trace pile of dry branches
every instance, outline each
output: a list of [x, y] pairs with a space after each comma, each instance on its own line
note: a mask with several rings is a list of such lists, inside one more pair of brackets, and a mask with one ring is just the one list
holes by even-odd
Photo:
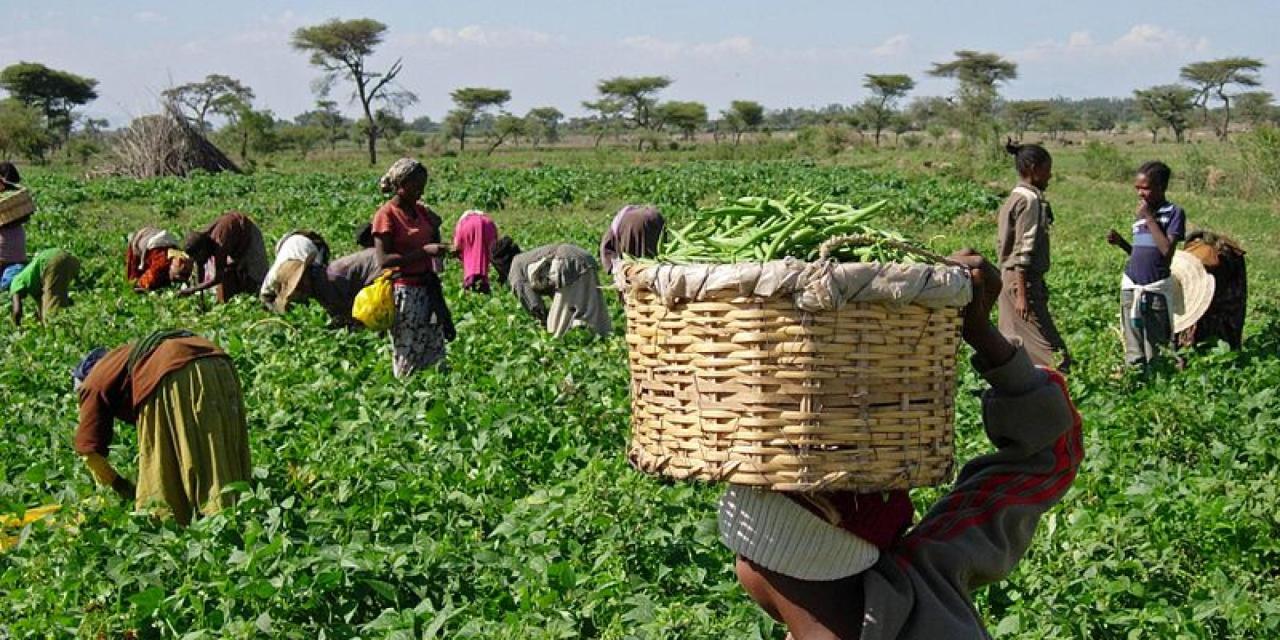
[[128, 128], [119, 133], [112, 145], [111, 158], [106, 166], [95, 172], [99, 174], [146, 178], [165, 176], [186, 176], [197, 170], [210, 172], [229, 171], [238, 173], [239, 169], [226, 155], [203, 136], [172, 105], [167, 105], [161, 114], [149, 115], [135, 119]]

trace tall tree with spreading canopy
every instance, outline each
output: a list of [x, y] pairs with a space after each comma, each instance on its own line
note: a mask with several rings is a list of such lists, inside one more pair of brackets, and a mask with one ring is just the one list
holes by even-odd
[[237, 80], [228, 76], [219, 74], [209, 74], [203, 81], [184, 84], [164, 91], [161, 96], [172, 102], [182, 110], [189, 113], [191, 119], [203, 134], [208, 131], [207, 115], [219, 101], [225, 102], [231, 98], [247, 104], [252, 102], [255, 96], [252, 90]]
[[985, 130], [990, 129], [994, 137], [999, 138], [994, 110], [998, 97], [998, 85], [1017, 78], [1017, 65], [994, 53], [987, 53], [968, 50], [959, 50], [954, 53], [955, 60], [934, 64], [928, 73], [933, 77], [954, 78], [958, 83], [956, 95], [960, 127], [965, 134], [974, 138], [980, 137]]
[[95, 88], [98, 84], [96, 80], [48, 67], [40, 63], [20, 62], [0, 70], [0, 87], [8, 91], [13, 98], [40, 111], [44, 118], [45, 127], [55, 136], [55, 142], [61, 143], [68, 139], [73, 122], [72, 112], [74, 108], [88, 103], [98, 97]]
[[659, 121], [666, 125], [672, 126], [681, 132], [684, 140], [691, 140], [698, 128], [705, 126], [708, 121], [708, 112], [706, 106], [700, 102], [686, 101], [672, 101], [660, 104], [656, 110], [656, 115]]
[[17, 154], [21, 154], [31, 159], [43, 161], [45, 152], [52, 143], [52, 135], [45, 127], [39, 110], [14, 98], [0, 99], [0, 160], [9, 160]]
[[[1190, 124], [1191, 115], [1195, 109], [1196, 90], [1179, 85], [1162, 85], [1141, 90], [1135, 90], [1134, 95], [1140, 109], [1151, 124], [1162, 124], [1173, 130], [1176, 142], [1182, 142], [1184, 132]], [[1152, 126], [1153, 142], [1156, 138], [1157, 128]]]
[[[630, 122], [633, 127], [645, 130], [654, 130], [660, 127], [662, 123], [656, 116], [657, 94], [673, 82], [670, 78], [663, 76], [641, 76], [635, 77], [617, 76], [597, 82], [597, 89], [603, 100], [607, 100], [619, 106], [619, 115]], [[642, 147], [646, 140], [643, 136], [638, 144]]]
[[721, 112], [723, 120], [734, 136], [734, 145], [738, 144], [742, 135], [746, 132], [756, 130], [764, 121], [764, 107], [758, 102], [747, 100], [733, 100], [729, 109]]
[[879, 146], [882, 131], [890, 125], [896, 112], [897, 101], [901, 99], [915, 87], [915, 82], [910, 76], [903, 74], [865, 74], [863, 87], [869, 89], [873, 95], [863, 104], [864, 120], [874, 131], [875, 146]]
[[1260, 59], [1245, 57], [1231, 57], [1216, 60], [1191, 63], [1181, 68], [1180, 77], [1196, 87], [1195, 102], [1201, 108], [1202, 116], [1207, 124], [1210, 120], [1208, 104], [1211, 97], [1215, 97], [1221, 102], [1223, 109], [1223, 116], [1220, 122], [1213, 123], [1215, 131], [1220, 139], [1225, 141], [1228, 137], [1231, 115], [1231, 96], [1228, 92], [1228, 88], [1237, 85], [1243, 87], [1258, 87], [1261, 83], [1259, 73], [1265, 65]]
[[376, 143], [379, 132], [371, 104], [376, 100], [384, 97], [390, 89], [390, 84], [402, 69], [401, 59], [397, 59], [384, 73], [368, 71], [368, 58], [382, 41], [387, 29], [386, 25], [375, 20], [365, 18], [342, 21], [334, 19], [319, 25], [300, 28], [293, 32], [291, 44], [296, 50], [311, 54], [310, 63], [326, 71], [325, 86], [343, 75], [355, 85], [355, 97], [359, 100], [366, 122], [366, 134], [370, 164], [376, 164]]
[[478, 115], [491, 107], [499, 107], [510, 100], [511, 94], [509, 90], [478, 87], [467, 87], [454, 90], [450, 95], [457, 107], [451, 115], [455, 114], [456, 133], [460, 143], [460, 151], [465, 151], [466, 132], [468, 127], [474, 123]]
[[1253, 91], [1239, 94], [1234, 98], [1241, 118], [1255, 127], [1276, 122], [1280, 116], [1280, 112], [1275, 105], [1273, 94], [1267, 91]]

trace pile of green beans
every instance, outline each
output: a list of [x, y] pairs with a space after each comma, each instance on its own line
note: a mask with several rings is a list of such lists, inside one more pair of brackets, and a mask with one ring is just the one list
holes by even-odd
[[834, 236], [855, 235], [869, 240], [865, 245], [840, 247], [831, 256], [842, 261], [879, 262], [915, 262], [919, 259], [901, 246], [912, 244], [899, 234], [871, 226], [871, 222], [888, 201], [882, 200], [861, 208], [839, 203], [819, 201], [805, 194], [792, 193], [781, 200], [759, 197], [745, 197], [725, 200], [718, 206], [697, 211], [691, 221], [677, 229], [669, 226], [657, 257], [658, 261], [678, 263], [716, 263], [761, 262], [789, 257], [805, 260], [817, 260], [822, 243]]

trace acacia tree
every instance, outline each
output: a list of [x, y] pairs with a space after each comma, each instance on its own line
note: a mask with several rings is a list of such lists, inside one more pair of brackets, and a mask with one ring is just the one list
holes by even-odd
[[734, 146], [738, 144], [743, 133], [756, 130], [764, 121], [764, 107], [758, 102], [746, 100], [735, 100], [731, 102], [730, 109], [721, 112], [723, 120], [734, 135]]
[[[1183, 133], [1189, 125], [1191, 115], [1195, 108], [1195, 90], [1179, 85], [1162, 85], [1142, 90], [1135, 90], [1134, 95], [1140, 109], [1147, 117], [1149, 123], [1158, 123], [1169, 127], [1174, 133], [1176, 142], [1183, 142]], [[1154, 143], [1156, 138], [1157, 127], [1151, 127]]]
[[968, 136], [977, 138], [989, 127], [994, 137], [998, 137], [997, 125], [993, 115], [998, 95], [998, 85], [1017, 78], [1017, 64], [992, 53], [986, 53], [967, 50], [955, 51], [955, 59], [947, 62], [935, 63], [928, 73], [934, 77], [955, 78], [958, 82], [956, 98], [961, 129]]
[[559, 124], [564, 117], [563, 113], [554, 107], [546, 106], [531, 109], [525, 116], [526, 124], [526, 133], [531, 139], [532, 144], [536, 147], [542, 139], [553, 143], [559, 140]]
[[312, 54], [309, 62], [327, 72], [322, 82], [326, 87], [340, 76], [344, 76], [355, 85], [355, 96], [359, 101], [365, 117], [367, 142], [370, 164], [376, 164], [376, 143], [379, 133], [371, 104], [389, 91], [389, 85], [402, 69], [401, 59], [397, 59], [384, 73], [369, 72], [367, 59], [382, 41], [387, 28], [383, 23], [366, 18], [345, 21], [334, 19], [319, 25], [300, 28], [293, 32], [291, 44], [296, 50]]
[[509, 90], [477, 87], [458, 88], [450, 94], [457, 107], [450, 115], [454, 117], [454, 123], [460, 144], [460, 151], [465, 151], [466, 129], [474, 123], [478, 115], [492, 107], [499, 107], [510, 100], [511, 94]]
[[869, 89], [874, 95], [864, 102], [862, 109], [864, 113], [863, 121], [874, 131], [875, 145], [879, 146], [882, 131], [890, 125], [896, 113], [896, 103], [915, 87], [915, 82], [910, 76], [903, 74], [865, 74], [863, 87]]
[[301, 114], [294, 119], [299, 126], [308, 127], [316, 127], [324, 131], [324, 137], [332, 151], [336, 146], [336, 142], [341, 139], [349, 123], [337, 110], [335, 101], [328, 100], [317, 100], [315, 109]]
[[596, 101], [583, 101], [582, 106], [595, 114], [592, 118], [592, 129], [595, 135], [594, 146], [598, 148], [603, 138], [611, 132], [616, 132], [624, 108], [620, 101], [609, 98], [602, 98]]
[[192, 119], [203, 134], [208, 128], [206, 116], [220, 100], [224, 102], [230, 99], [235, 99], [247, 104], [255, 98], [253, 91], [234, 78], [218, 74], [209, 74], [203, 81], [184, 84], [164, 91], [161, 95], [181, 108], [189, 111]]
[[1227, 93], [1228, 87], [1235, 85], [1243, 87], [1256, 87], [1262, 84], [1258, 74], [1265, 65], [1260, 59], [1246, 57], [1231, 57], [1216, 60], [1191, 63], [1182, 68], [1180, 74], [1182, 79], [1196, 86], [1195, 102], [1201, 109], [1203, 119], [1208, 124], [1210, 120], [1208, 102], [1211, 96], [1217, 98], [1223, 106], [1223, 117], [1220, 123], [1214, 123], [1215, 130], [1219, 138], [1225, 141], [1228, 137], [1231, 114], [1231, 96]]
[[[646, 76], [632, 77], [619, 76], [598, 81], [597, 89], [602, 98], [617, 106], [619, 116], [628, 121], [636, 128], [644, 130], [654, 130], [661, 127], [662, 122], [654, 116], [657, 103], [657, 94], [673, 82], [670, 78], [663, 76]], [[643, 148], [646, 138], [642, 137], [638, 145]]]
[[39, 63], [19, 62], [0, 70], [0, 87], [8, 91], [13, 98], [40, 111], [43, 116], [46, 129], [54, 136], [53, 142], [60, 143], [68, 140], [73, 121], [72, 112], [75, 107], [83, 105], [97, 98], [96, 80], [64, 71], [53, 69]]
[[486, 155], [490, 155], [507, 140], [518, 141], [519, 136], [526, 135], [528, 128], [527, 120], [505, 112], [498, 115], [494, 122], [493, 129], [493, 140], [486, 151]]
[[681, 131], [684, 140], [691, 140], [697, 129], [705, 125], [708, 121], [708, 114], [706, 106], [702, 103], [689, 101], [671, 101], [659, 105], [655, 111], [656, 118], [663, 124], [669, 125]]
[[1039, 100], [1032, 101], [1012, 101], [1004, 104], [1004, 115], [1010, 126], [1017, 134], [1019, 138], [1023, 137], [1027, 131], [1041, 125], [1051, 112], [1051, 106], [1047, 101]]

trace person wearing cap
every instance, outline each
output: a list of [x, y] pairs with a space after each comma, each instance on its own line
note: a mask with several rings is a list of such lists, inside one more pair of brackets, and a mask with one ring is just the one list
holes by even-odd
[[[109, 351], [101, 348], [92, 351], [71, 371], [79, 402], [79, 424], [74, 437], [74, 450], [83, 457], [97, 483], [112, 487], [123, 499], [134, 501], [138, 510], [160, 505], [181, 524], [188, 525], [194, 516], [211, 514], [234, 503], [236, 494], [222, 492], [229, 484], [250, 481], [252, 473], [245, 410], [239, 381], [228, 354], [206, 339], [182, 330], [157, 331], [137, 341]], [[138, 427], [138, 477], [136, 486], [116, 471], [107, 460], [116, 420]]]
[[193, 265], [189, 256], [179, 248], [179, 239], [168, 231], [149, 226], [140, 229], [128, 237], [126, 253], [126, 278], [138, 293], [155, 291], [171, 285], [187, 281], [190, 277]]
[[661, 213], [656, 207], [649, 205], [626, 205], [618, 211], [603, 237], [600, 246], [600, 261], [606, 273], [613, 274], [621, 265], [624, 257], [649, 258], [657, 255], [658, 247], [666, 223]]
[[[23, 299], [28, 297], [40, 303], [34, 306], [37, 319], [41, 324], [61, 310], [74, 304], [69, 296], [69, 290], [80, 270], [80, 260], [63, 250], [54, 248], [43, 250], [37, 253], [11, 277], [8, 286], [12, 299], [11, 317], [15, 325], [20, 325], [23, 317]], [[0, 274], [0, 280], [12, 272], [12, 267], [4, 274]]]
[[[598, 264], [589, 252], [571, 244], [552, 244], [524, 251], [509, 237], [504, 236], [495, 244], [492, 258], [498, 272], [500, 282], [508, 284], [526, 311], [544, 325], [547, 331], [560, 338], [575, 327], [585, 327], [601, 336], [607, 336], [611, 330], [611, 322], [597, 276]], [[553, 296], [550, 308], [544, 303], [543, 296]]]
[[326, 241], [316, 232], [305, 230], [296, 230], [282, 237], [276, 246], [276, 258], [264, 278], [259, 293], [261, 299], [266, 306], [272, 307], [281, 283], [278, 273], [280, 267], [285, 261], [295, 260], [322, 265], [327, 265], [329, 258], [329, 249]]
[[373, 283], [382, 270], [376, 250], [369, 248], [333, 261], [327, 267], [299, 260], [286, 261], [279, 269], [280, 288], [271, 306], [276, 313], [285, 313], [289, 304], [303, 302], [309, 299], [315, 299], [330, 314], [332, 327], [355, 329], [363, 326], [351, 316], [355, 297], [363, 288]]
[[1166, 195], [1172, 173], [1167, 164], [1153, 160], [1140, 166], [1134, 183], [1138, 198], [1132, 226], [1132, 244], [1113, 229], [1108, 231], [1107, 242], [1119, 248], [1129, 256], [1121, 281], [1121, 315], [1126, 365], [1131, 369], [1147, 370], [1162, 350], [1174, 347], [1172, 298], [1175, 284], [1170, 270], [1178, 242], [1185, 236], [1186, 215], [1183, 209], [1167, 200]]
[[488, 295], [491, 291], [489, 276], [492, 249], [498, 238], [498, 228], [489, 215], [482, 211], [468, 209], [459, 219], [455, 226], [453, 236], [453, 251], [460, 258], [463, 268], [463, 289]]
[[996, 267], [969, 250], [951, 256], [969, 268], [976, 295], [963, 314], [962, 338], [973, 348], [972, 364], [990, 386], [983, 396], [983, 422], [995, 450], [966, 463], [950, 491], [912, 528], [885, 536], [909, 522], [911, 510], [893, 503], [895, 497], [838, 492], [801, 496], [731, 485], [722, 498], [718, 516], [720, 539], [736, 556], [736, 573], [749, 596], [796, 638], [970, 638], [989, 637], [972, 597], [975, 590], [1008, 577], [1029, 547], [1039, 518], [1063, 497], [1071, 485], [1083, 458], [1081, 420], [1069, 397], [1064, 376], [1056, 371], [1034, 366], [1018, 338], [1008, 339], [991, 323], [989, 315], [1001, 292], [1001, 274]]
[[184, 251], [193, 259], [197, 284], [179, 291], [179, 295], [190, 295], [217, 287], [217, 300], [224, 303], [234, 296], [243, 293], [258, 293], [269, 267], [262, 233], [254, 222], [242, 212], [228, 211], [202, 230], [194, 231], [187, 235]]
[[[31, 218], [30, 207], [23, 210], [16, 210], [10, 213], [0, 213], [0, 275], [16, 267], [11, 276], [16, 274], [27, 261], [25, 225]], [[16, 166], [9, 162], [0, 162], [0, 193], [20, 189], [21, 176]]]

